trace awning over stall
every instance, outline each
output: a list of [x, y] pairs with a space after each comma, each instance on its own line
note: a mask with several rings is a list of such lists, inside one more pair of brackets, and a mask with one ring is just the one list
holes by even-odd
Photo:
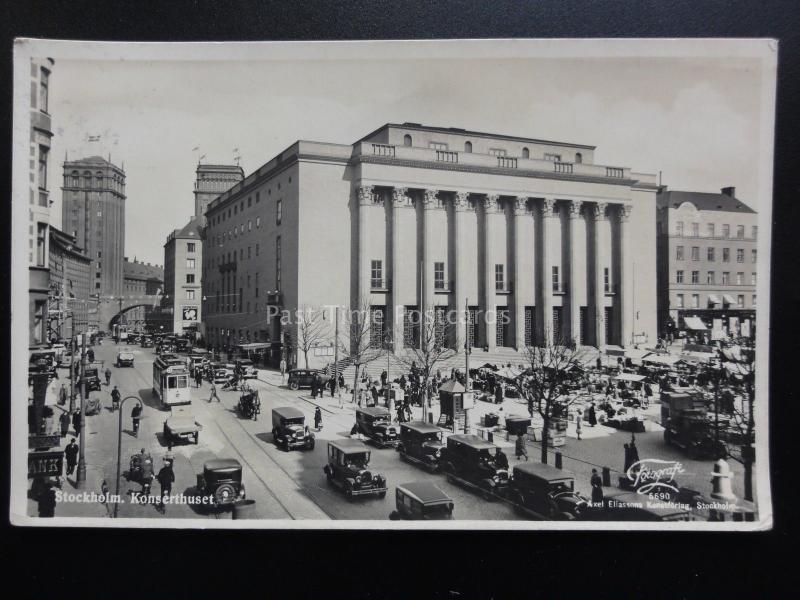
[[738, 304], [737, 300], [730, 295], [728, 294], [723, 294], [723, 298], [725, 302], [725, 303], [733, 305], [738, 305]]
[[689, 329], [697, 331], [707, 331], [707, 328], [700, 318], [691, 316], [685, 316], [684, 319], [685, 326]]
[[646, 379], [645, 376], [628, 373], [621, 373], [611, 378], [618, 380], [636, 382], [640, 382]]
[[708, 302], [711, 304], [721, 304], [721, 302], [718, 296], [714, 294], [709, 294], [708, 298]]

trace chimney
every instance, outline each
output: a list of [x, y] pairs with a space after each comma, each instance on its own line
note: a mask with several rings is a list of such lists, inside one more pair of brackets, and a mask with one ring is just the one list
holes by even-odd
[[730, 197], [733, 198], [735, 197], [735, 187], [726, 187], [721, 189], [722, 194]]

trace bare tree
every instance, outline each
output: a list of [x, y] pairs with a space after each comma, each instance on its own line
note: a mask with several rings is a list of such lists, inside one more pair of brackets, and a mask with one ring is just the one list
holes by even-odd
[[357, 401], [359, 388], [359, 377], [362, 367], [378, 359], [382, 354], [382, 340], [373, 339], [373, 327], [376, 317], [373, 311], [368, 298], [362, 299], [358, 307], [345, 312], [344, 326], [346, 330], [350, 332], [349, 340], [345, 339], [340, 342], [341, 349], [350, 359], [355, 367], [353, 391], [353, 402]]
[[397, 359], [409, 369], [416, 368], [421, 377], [422, 384], [421, 389], [423, 406], [429, 405], [428, 390], [428, 382], [437, 365], [456, 354], [456, 350], [445, 345], [447, 340], [454, 340], [454, 345], [458, 348], [461, 339], [457, 323], [451, 323], [444, 315], [438, 314], [433, 308], [422, 312], [418, 313], [420, 338], [418, 345], [405, 348], [403, 352], [396, 354]]
[[[578, 356], [574, 349], [574, 343], [567, 339], [555, 339], [545, 342], [543, 346], [529, 346], [524, 351], [528, 368], [516, 378], [516, 384], [520, 394], [527, 402], [531, 417], [536, 412], [540, 415], [543, 421], [541, 448], [541, 463], [547, 463], [548, 438], [550, 425], [553, 419], [562, 417], [566, 418], [569, 405], [575, 401], [562, 394], [562, 388], [570, 369], [579, 364]], [[551, 339], [549, 335], [545, 335], [546, 341]]]
[[308, 352], [312, 349], [318, 346], [321, 341], [325, 341], [329, 339], [329, 328], [328, 323], [324, 318], [324, 313], [322, 309], [312, 306], [303, 306], [297, 313], [297, 324], [298, 346], [303, 353], [305, 362], [305, 368], [309, 368], [308, 359]]

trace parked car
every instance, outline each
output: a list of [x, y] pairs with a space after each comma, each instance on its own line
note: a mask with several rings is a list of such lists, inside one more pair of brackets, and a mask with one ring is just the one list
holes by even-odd
[[[99, 375], [99, 369], [95, 367], [86, 367], [84, 377], [86, 384], [86, 391], [101, 391], [101, 381]], [[82, 385], [82, 379], [80, 383]]]
[[174, 406], [171, 410], [171, 416], [164, 422], [163, 431], [164, 441], [170, 446], [179, 441], [191, 441], [196, 445], [199, 440], [199, 433], [202, 429], [202, 425], [196, 421], [188, 406]]
[[176, 351], [182, 353], [190, 351], [191, 347], [191, 341], [187, 339], [183, 338], [178, 338], [174, 340], [174, 347]]
[[44, 349], [42, 350], [38, 350], [30, 351], [29, 356], [29, 373], [42, 372], [51, 372], [55, 371], [56, 366], [56, 351], [51, 349]]
[[289, 371], [288, 386], [293, 390], [297, 390], [301, 388], [310, 388], [315, 375], [320, 374], [320, 371], [312, 369], [293, 369]]
[[493, 500], [503, 495], [509, 484], [508, 472], [506, 468], [498, 467], [495, 461], [499, 448], [494, 444], [474, 435], [468, 434], [457, 434], [447, 437], [447, 446], [442, 451], [440, 460], [441, 470], [447, 474], [448, 480], [455, 481], [476, 489], [488, 500]]
[[257, 378], [258, 370], [255, 366], [252, 360], [247, 358], [242, 358], [235, 361], [236, 366], [243, 370], [244, 375], [242, 376], [246, 379], [251, 378]]
[[419, 481], [410, 483], [401, 484], [396, 487], [396, 510], [391, 513], [389, 518], [393, 520], [403, 519], [408, 520], [451, 520], [453, 517], [454, 501], [435, 484], [428, 481]]
[[143, 348], [153, 347], [154, 341], [152, 337], [153, 336], [146, 335], [141, 336], [140, 345]]
[[187, 356], [186, 363], [188, 367], [190, 373], [193, 377], [197, 367], [204, 371], [205, 366], [210, 360], [205, 353], [192, 353]]
[[116, 367], [134, 367], [134, 357], [133, 353], [127, 350], [123, 350], [117, 353], [115, 363]]
[[693, 521], [692, 513], [676, 503], [654, 502], [646, 495], [628, 491], [613, 490], [605, 493], [602, 506], [598, 507], [593, 506], [583, 514], [583, 520], [602, 521]]
[[432, 472], [438, 470], [442, 448], [444, 447], [443, 438], [444, 431], [440, 428], [421, 421], [400, 424], [400, 433], [397, 449], [402, 459], [421, 465]]
[[303, 448], [309, 450], [313, 450], [315, 443], [315, 437], [313, 433], [305, 431], [305, 416], [299, 409], [292, 407], [278, 407], [272, 409], [273, 439], [276, 445], [288, 451], [294, 448]]
[[221, 383], [226, 383], [233, 372], [229, 371], [223, 363], [213, 362], [209, 364], [208, 371], [209, 375], [208, 376], [209, 380], [216, 384]]
[[361, 495], [376, 495], [381, 498], [385, 497], [387, 490], [386, 478], [380, 474], [372, 473], [368, 468], [371, 453], [367, 446], [358, 440], [348, 439], [329, 441], [328, 446], [328, 461], [323, 469], [329, 483], [343, 490], [348, 499]]
[[196, 487], [198, 495], [209, 498], [210, 504], [205, 506], [220, 508], [231, 506], [236, 503], [245, 500], [245, 486], [242, 480], [242, 467], [237, 459], [213, 459], [205, 462], [202, 474], [197, 474], [197, 483]]
[[379, 447], [396, 446], [400, 441], [398, 428], [391, 424], [391, 413], [387, 408], [381, 407], [356, 408], [356, 423], [357, 431], [365, 436]]
[[520, 512], [541, 520], [569, 520], [581, 518], [588, 506], [587, 499], [575, 492], [575, 480], [573, 474], [546, 464], [534, 462], [524, 462], [513, 466], [510, 484], [506, 494], [507, 499], [514, 503], [516, 509]]
[[139, 343], [140, 338], [140, 334], [136, 333], [128, 333], [127, 343], [131, 344], [135, 344]]

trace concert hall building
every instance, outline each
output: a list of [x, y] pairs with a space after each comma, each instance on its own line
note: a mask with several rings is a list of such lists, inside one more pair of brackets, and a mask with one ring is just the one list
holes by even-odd
[[255, 342], [286, 343], [294, 354], [296, 331], [268, 317], [268, 306], [289, 309], [337, 304], [357, 309], [367, 299], [373, 311], [382, 313], [373, 335], [376, 345], [390, 338], [395, 350], [416, 343], [420, 335], [409, 316], [420, 310], [470, 309], [469, 341], [477, 347], [525, 347], [549, 340], [599, 347], [654, 342], [657, 330], [656, 229], [656, 177], [626, 167], [595, 164], [595, 146], [405, 123], [384, 125], [351, 145], [298, 141], [207, 205], [203, 255], [203, 317], [210, 344], [221, 346]]

